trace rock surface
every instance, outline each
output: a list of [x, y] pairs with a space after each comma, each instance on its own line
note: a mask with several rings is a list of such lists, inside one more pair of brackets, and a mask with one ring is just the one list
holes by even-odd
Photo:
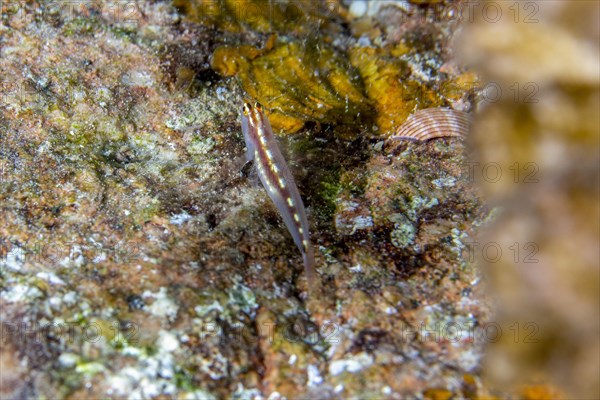
[[[213, 9], [208, 22], [197, 15], [207, 3], [134, 2], [51, 3], [35, 2], [4, 4], [0, 34], [2, 101], [0, 105], [0, 308], [2, 331], [0, 358], [0, 398], [303, 398], [431, 398], [509, 396], [490, 387], [481, 376], [484, 347], [509, 329], [492, 320], [490, 300], [475, 264], [476, 232], [497, 214], [483, 204], [474, 185], [464, 143], [457, 137], [423, 143], [386, 140], [414, 109], [440, 105], [470, 111], [477, 89], [474, 77], [457, 65], [447, 44], [459, 24], [449, 16], [457, 2], [396, 2], [385, 7], [316, 8], [305, 17], [328, 48], [325, 58], [303, 72], [324, 74], [296, 82], [287, 75], [284, 85], [257, 85], [248, 71], [260, 71], [259, 62], [274, 62], [282, 48], [294, 48], [311, 29], [292, 30], [285, 21]], [[277, 96], [299, 96], [297, 112], [274, 103], [282, 129], [291, 128], [280, 139], [309, 213], [321, 292], [309, 298], [300, 255], [265, 192], [241, 173], [244, 150], [238, 112], [250, 84], [258, 97], [276, 101]], [[356, 110], [372, 110], [354, 126], [338, 94], [360, 90]], [[244, 49], [242, 65], [225, 60], [216, 68], [213, 56], [226, 48]], [[306, 101], [312, 87], [316, 98], [330, 96], [336, 107], [321, 120], [317, 101]], [[350, 69], [344, 92], [334, 88], [341, 63]], [[290, 51], [294, 63], [305, 69], [307, 60]], [[271, 3], [247, 2], [248, 10]], [[276, 19], [298, 14], [274, 13]]]

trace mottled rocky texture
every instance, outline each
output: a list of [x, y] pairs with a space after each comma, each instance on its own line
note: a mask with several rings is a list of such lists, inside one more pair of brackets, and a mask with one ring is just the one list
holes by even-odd
[[[479, 15], [462, 37], [465, 60], [473, 64], [504, 93], [477, 116], [472, 139], [474, 157], [480, 164], [475, 171], [490, 202], [500, 205], [503, 209], [481, 243], [495, 243], [503, 252], [501, 257], [491, 256], [485, 268], [498, 303], [496, 320], [512, 327], [510, 333], [490, 348], [485, 370], [497, 384], [508, 388], [532, 381], [550, 381], [561, 386], [569, 398], [599, 398], [600, 350], [600, 309], [599, 242], [599, 192], [600, 104], [599, 3], [595, 1], [561, 2], [537, 1], [523, 4], [517, 19], [509, 2], [491, 2], [506, 16], [494, 24]], [[482, 167], [495, 163], [486, 179], [481, 173]], [[500, 168], [502, 176], [495, 177]]]
[[[2, 398], [281, 398], [327, 398], [484, 397], [491, 392], [481, 377], [482, 348], [494, 337], [487, 300], [468, 248], [479, 225], [485, 223], [490, 211], [481, 205], [471, 183], [461, 140], [445, 139], [422, 144], [388, 141], [374, 132], [358, 130], [348, 139], [333, 127], [305, 120], [305, 129], [281, 140], [309, 213], [322, 289], [309, 299], [300, 255], [265, 192], [240, 172], [244, 152], [238, 113], [243, 97], [236, 78], [220, 78], [209, 66], [213, 51], [224, 44], [256, 46], [266, 35], [186, 22], [169, 3], [86, 3], [78, 7], [56, 7], [30, 2], [4, 11], [0, 33], [0, 67], [3, 94], [0, 112], [0, 205], [0, 313], [2, 328], [0, 359], [0, 394]], [[441, 64], [449, 61], [447, 50], [440, 43], [439, 52], [423, 58], [417, 50], [404, 54], [407, 71], [434, 93]], [[428, 6], [410, 6], [414, 17], [393, 40], [399, 42], [402, 34], [437, 23], [420, 17]], [[339, 48], [359, 40], [341, 29]], [[436, 31], [441, 38], [452, 34], [445, 22]], [[386, 16], [406, 12], [395, 6]], [[460, 92], [455, 99], [468, 102], [467, 94]]]

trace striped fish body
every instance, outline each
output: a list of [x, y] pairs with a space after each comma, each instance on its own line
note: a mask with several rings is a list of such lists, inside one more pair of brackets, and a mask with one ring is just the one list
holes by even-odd
[[270, 124], [259, 103], [252, 104], [245, 102], [241, 114], [243, 135], [247, 146], [246, 161], [254, 161], [259, 178], [268, 195], [277, 208], [296, 245], [302, 253], [305, 270], [310, 287], [314, 282], [314, 255], [309, 236], [308, 223], [303, 203], [293, 178], [279, 148]]

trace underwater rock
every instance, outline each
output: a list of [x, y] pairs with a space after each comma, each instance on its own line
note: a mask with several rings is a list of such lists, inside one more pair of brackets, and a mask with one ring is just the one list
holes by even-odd
[[[469, 97], [467, 83], [451, 94], [444, 84], [468, 77], [460, 68], [438, 71], [448, 60], [444, 40], [436, 51], [437, 38], [452, 33], [433, 27], [440, 34], [419, 48], [416, 37], [404, 46], [398, 40], [382, 50], [367, 50], [345, 25], [342, 11], [310, 18], [306, 25], [289, 31], [286, 22], [258, 18], [252, 22], [237, 14], [226, 15], [234, 2], [219, 2], [213, 22], [199, 23], [178, 2], [82, 3], [72, 9], [33, 1], [3, 7], [0, 67], [3, 93], [0, 114], [0, 304], [3, 338], [0, 354], [0, 393], [18, 398], [249, 398], [424, 397], [424, 393], [487, 394], [479, 369], [491, 311], [478, 272], [468, 255], [468, 242], [488, 214], [466, 174], [463, 143], [454, 137], [419, 143], [386, 140], [377, 124], [395, 131], [405, 116], [428, 104], [450, 106]], [[245, 153], [238, 112], [247, 93], [263, 102], [283, 128], [302, 134], [281, 136], [282, 145], [307, 209], [323, 292], [310, 298], [297, 249], [266, 194], [241, 172]], [[399, 77], [422, 89], [423, 97], [398, 112], [380, 93]], [[406, 33], [433, 22], [405, 25]], [[261, 6], [275, 3], [241, 2]], [[428, 5], [414, 7], [424, 13]]]

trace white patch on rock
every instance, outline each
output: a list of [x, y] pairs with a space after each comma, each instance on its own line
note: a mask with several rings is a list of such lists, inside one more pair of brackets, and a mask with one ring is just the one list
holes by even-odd
[[173, 381], [176, 372], [174, 354], [180, 347], [175, 333], [160, 329], [156, 343], [157, 354], [148, 355], [145, 351], [127, 345], [121, 350], [122, 354], [137, 357], [137, 365], [127, 367], [108, 377], [109, 387], [106, 393], [110, 396], [129, 396], [129, 398], [151, 398], [163, 395], [171, 397], [177, 394], [177, 388]]
[[203, 317], [205, 316], [212, 311], [217, 311], [215, 312], [219, 313], [223, 312], [223, 308], [219, 302], [215, 300], [214, 299], [213, 303], [206, 305], [199, 305], [194, 308], [195, 311], [199, 317]]
[[185, 212], [171, 216], [170, 221], [171, 224], [177, 225], [179, 226], [186, 222], [192, 218], [192, 216], [186, 212]]
[[435, 187], [439, 189], [446, 187], [451, 187], [455, 186], [456, 182], [456, 178], [450, 176], [450, 177], [441, 178], [435, 179], [432, 182]]
[[294, 354], [292, 354], [289, 358], [288, 362], [290, 365], [294, 365], [297, 360], [297, 356]]
[[123, 75], [121, 80], [123, 84], [130, 86], [148, 87], [152, 87], [154, 84], [154, 79], [152, 75], [145, 71], [135, 70]]
[[275, 391], [269, 395], [267, 399], [270, 400], [281, 400], [282, 398], [281, 394], [279, 392]]
[[168, 352], [174, 351], [179, 348], [179, 342], [174, 334], [163, 330], [159, 331], [159, 338], [157, 343], [161, 350]]
[[69, 291], [71, 292], [67, 292], [63, 297], [63, 302], [68, 305], [72, 305], [76, 303], [77, 299], [77, 294], [73, 291]]
[[356, 264], [358, 265], [349, 268], [350, 271], [355, 272], [360, 272], [362, 271], [362, 267], [361, 264]]
[[340, 360], [336, 360], [330, 363], [329, 368], [329, 373], [334, 376], [338, 375], [344, 372], [355, 373], [360, 371], [369, 366], [373, 364], [373, 357], [365, 353], [361, 353], [351, 358]]
[[58, 361], [61, 368], [65, 368], [66, 369], [75, 367], [76, 364], [79, 359], [79, 356], [75, 354], [71, 353], [64, 353], [59, 356]]
[[307, 369], [308, 381], [308, 386], [316, 386], [320, 385], [323, 381], [323, 379], [321, 376], [317, 367], [313, 365], [308, 365]]
[[176, 318], [178, 311], [178, 307], [176, 303], [171, 299], [167, 295], [167, 291], [165, 287], [161, 287], [157, 293], [152, 293], [147, 291], [142, 294], [143, 299], [150, 298], [154, 298], [154, 302], [150, 305], [144, 307], [144, 310], [155, 316], [161, 318], [165, 318], [172, 322]]
[[4, 257], [0, 257], [0, 267], [3, 267], [13, 271], [20, 271], [24, 264], [25, 260], [25, 251], [18, 246], [14, 246]]
[[390, 315], [394, 314], [398, 313], [397, 312], [396, 308], [389, 306], [385, 309], [386, 314]]
[[51, 284], [62, 285], [66, 284], [65, 283], [65, 282], [53, 273], [45, 272], [40, 272], [36, 274], [37, 277]]
[[366, 229], [372, 227], [373, 225], [373, 220], [371, 216], [359, 216], [354, 219], [354, 221], [353, 228], [351, 234], [351, 235], [355, 233], [358, 230]]
[[352, 16], [356, 18], [364, 16], [367, 11], [367, 7], [368, 7], [367, 1], [361, 0], [355, 0], [350, 3], [349, 11]]
[[8, 290], [1, 293], [1, 297], [5, 300], [11, 303], [25, 301], [31, 299], [42, 297], [43, 295], [41, 291], [38, 288], [20, 284], [18, 284], [9, 288]]

